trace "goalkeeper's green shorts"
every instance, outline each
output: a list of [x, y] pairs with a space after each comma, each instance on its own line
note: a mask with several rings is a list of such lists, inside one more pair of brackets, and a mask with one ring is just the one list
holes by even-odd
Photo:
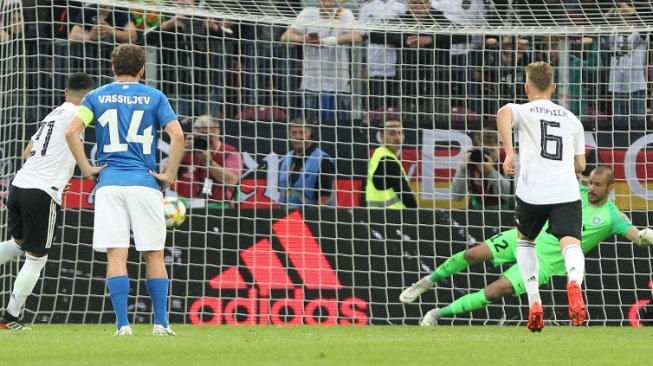
[[[507, 231], [501, 232], [493, 236], [485, 241], [493, 255], [492, 263], [496, 266], [512, 263], [516, 263], [516, 244], [518, 236], [517, 228]], [[523, 279], [518, 266], [515, 264], [504, 271], [503, 275], [509, 280], [513, 287], [516, 296], [526, 293]], [[554, 270], [549, 267], [538, 257], [540, 261], [539, 268], [539, 281], [540, 285], [548, 283], [551, 277], [559, 274], [560, 270]], [[564, 267], [561, 272], [564, 274]]]

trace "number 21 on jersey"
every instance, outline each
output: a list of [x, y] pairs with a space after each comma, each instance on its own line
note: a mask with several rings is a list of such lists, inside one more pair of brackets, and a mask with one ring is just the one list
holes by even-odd
[[132, 114], [125, 142], [120, 141], [118, 114], [118, 109], [107, 109], [97, 120], [103, 128], [109, 124], [109, 144], [104, 145], [103, 152], [107, 153], [127, 151], [129, 142], [142, 144], [143, 155], [151, 154], [153, 139], [152, 126], [145, 128], [142, 135], [138, 135], [138, 131], [144, 114], [143, 110], [136, 110]]
[[[50, 120], [50, 121], [43, 123], [34, 137], [34, 141], [40, 141], [40, 139], [44, 129], [48, 129], [45, 136], [41, 148], [41, 156], [46, 156], [47, 150], [52, 134], [54, 128], [55, 120]], [[35, 150], [32, 150], [31, 155], [32, 157], [35, 153]]]

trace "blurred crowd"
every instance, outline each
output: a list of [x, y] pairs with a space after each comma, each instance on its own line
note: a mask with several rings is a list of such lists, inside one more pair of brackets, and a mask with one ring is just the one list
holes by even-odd
[[[186, 117], [188, 134], [215, 132], [207, 145], [211, 155], [187, 158], [185, 175], [194, 183], [181, 189], [187, 194], [237, 201], [239, 173], [244, 169], [242, 159], [233, 160], [233, 145], [263, 136], [260, 127], [243, 121], [287, 123], [287, 139], [315, 141], [317, 145], [298, 143], [287, 148], [286, 168], [300, 173], [281, 175], [282, 181], [292, 188], [309, 164], [293, 164], [293, 154], [335, 159], [335, 164], [318, 162], [313, 168], [337, 175], [341, 171], [339, 159], [355, 157], [356, 134], [362, 127], [380, 125], [399, 115], [404, 129], [456, 129], [472, 135], [482, 154], [474, 157], [482, 166], [471, 170], [461, 167], [454, 179], [455, 195], [466, 195], [473, 179], [487, 176], [494, 183], [477, 185], [480, 194], [490, 189], [497, 196], [512, 188], [502, 178], [495, 149], [494, 114], [505, 103], [527, 101], [522, 86], [525, 66], [534, 60], [552, 63], [559, 86], [554, 99], [580, 117], [588, 131], [646, 131], [650, 105], [648, 94], [651, 89], [649, 59], [651, 36], [642, 30], [653, 14], [649, 1], [525, 0], [375, 0], [343, 3], [335, 0], [295, 1], [220, 1], [221, 6], [254, 14], [272, 13], [285, 16], [291, 22], [239, 21], [202, 16], [211, 10], [211, 1], [175, 0], [176, 5], [191, 11], [168, 13], [142, 11], [137, 1], [131, 9], [71, 1], [25, 0], [21, 3], [5, 1], [0, 22], [0, 48], [5, 59], [24, 50], [29, 105], [42, 107], [29, 109], [27, 119], [35, 122], [54, 105], [68, 73], [82, 71], [97, 76], [102, 84], [111, 81], [109, 55], [116, 43], [131, 42], [143, 45], [147, 53], [146, 82], [161, 89], [169, 97], [177, 114]], [[481, 32], [479, 27], [536, 26], [550, 27], [549, 35]], [[324, 185], [333, 185], [330, 180], [310, 179], [315, 185], [309, 202], [329, 204]], [[567, 25], [604, 30], [582, 34], [558, 34], [554, 28]], [[507, 207], [511, 201], [481, 199], [470, 206]], [[432, 31], [433, 26], [470, 30], [449, 33]], [[217, 189], [206, 188], [207, 181], [228, 186]], [[190, 137], [187, 149], [203, 142]], [[202, 172], [191, 167], [200, 160], [205, 168]], [[2, 61], [7, 70], [23, 66]], [[222, 133], [234, 143], [221, 144]], [[626, 32], [613, 32], [608, 29], [630, 29]], [[350, 166], [346, 174], [357, 171]]]

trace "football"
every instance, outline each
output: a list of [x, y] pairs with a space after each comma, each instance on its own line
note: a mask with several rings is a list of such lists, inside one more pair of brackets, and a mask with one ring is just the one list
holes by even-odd
[[186, 215], [186, 208], [183, 202], [176, 197], [165, 197], [163, 200], [164, 211], [164, 215], [166, 223], [166, 228], [171, 229], [178, 227], [185, 221]]

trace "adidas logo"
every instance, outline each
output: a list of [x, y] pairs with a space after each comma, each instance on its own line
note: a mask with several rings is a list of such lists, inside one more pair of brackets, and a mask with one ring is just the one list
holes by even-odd
[[537, 280], [535, 276], [531, 276], [526, 282], [532, 282]]
[[[208, 282], [209, 287], [219, 292], [220, 297], [205, 297], [195, 300], [191, 305], [189, 311], [190, 321], [195, 324], [273, 324], [278, 325], [289, 324], [347, 324], [368, 325], [367, 301], [359, 297], [351, 296], [340, 300], [337, 294], [343, 287], [336, 273], [329, 263], [318, 242], [304, 221], [300, 213], [296, 211], [272, 224], [272, 230], [281, 244], [285, 253], [278, 253], [272, 247], [272, 243], [266, 238], [260, 240], [250, 247], [240, 252], [239, 261], [243, 267], [229, 267], [213, 277]], [[289, 273], [289, 269], [294, 270], [296, 279], [294, 282]], [[247, 292], [247, 297], [236, 297], [241, 292]], [[314, 297], [304, 296], [307, 292], [315, 295]], [[285, 254], [288, 261], [279, 259]], [[234, 297], [224, 296], [233, 292]], [[251, 281], [244, 280], [251, 277]]]

